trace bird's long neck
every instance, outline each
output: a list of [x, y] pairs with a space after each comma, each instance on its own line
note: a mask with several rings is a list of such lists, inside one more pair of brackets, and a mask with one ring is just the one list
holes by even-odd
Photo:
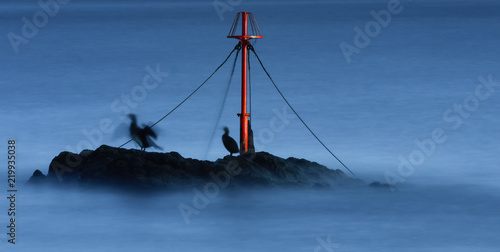
[[139, 129], [137, 125], [137, 120], [136, 122], [135, 118], [132, 118], [132, 121], [130, 127], [130, 133], [134, 138], [134, 134], [135, 135], [137, 134]]

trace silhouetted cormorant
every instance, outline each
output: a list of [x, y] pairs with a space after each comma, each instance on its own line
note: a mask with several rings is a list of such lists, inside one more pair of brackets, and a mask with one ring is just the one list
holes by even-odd
[[233, 138], [228, 135], [229, 133], [229, 129], [226, 127], [224, 127], [224, 132], [225, 132], [222, 136], [222, 140], [225, 147], [230, 153], [231, 157], [233, 153], [237, 153], [239, 152], [239, 148], [237, 143]]
[[143, 128], [138, 127], [137, 122], [136, 116], [133, 114], [129, 114], [128, 116], [132, 121], [130, 127], [130, 135], [135, 142], [140, 146], [142, 151], [146, 151], [144, 150], [149, 147], [154, 147], [160, 149], [162, 148], [157, 145], [156, 145], [150, 137], [151, 135], [155, 140], [157, 136], [155, 133], [149, 126], [143, 125], [145, 127]]

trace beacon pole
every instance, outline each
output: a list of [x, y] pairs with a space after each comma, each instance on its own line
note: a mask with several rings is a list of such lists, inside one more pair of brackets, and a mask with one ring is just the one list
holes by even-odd
[[[246, 153], [248, 150], [248, 118], [249, 114], [247, 114], [247, 55], [248, 45], [249, 41], [245, 38], [244, 38], [239, 41], [242, 45], [242, 78], [241, 101], [240, 127], [240, 154]], [[247, 20], [247, 13], [244, 12], [242, 15], [243, 19], [242, 20], [242, 35], [246, 36], [248, 31]]]
[[[248, 118], [251, 114], [247, 114], [247, 101], [248, 95], [247, 78], [248, 80], [247, 71], [247, 67], [248, 45], [250, 45], [249, 39], [255, 39], [262, 38], [260, 31], [254, 18], [252, 12], [239, 12], [236, 16], [229, 34], [227, 38], [234, 38], [239, 39], [242, 47], [242, 74], [241, 105], [241, 111], [238, 115], [240, 118], [240, 155], [248, 152], [249, 143], [248, 140], [249, 129], [248, 124]], [[241, 35], [236, 35], [238, 25], [240, 17], [242, 21], [241, 28]], [[249, 23], [251, 32], [249, 35]]]

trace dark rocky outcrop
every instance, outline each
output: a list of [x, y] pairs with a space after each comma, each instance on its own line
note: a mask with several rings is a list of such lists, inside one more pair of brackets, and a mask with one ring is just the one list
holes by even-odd
[[308, 161], [304, 159], [291, 158], [285, 159], [277, 157], [265, 152], [235, 156], [227, 156], [214, 162], [185, 158], [176, 152], [164, 153], [148, 152], [118, 148], [103, 145], [94, 151], [85, 150], [78, 154], [63, 152], [53, 159], [46, 176], [37, 169], [27, 183], [33, 185], [48, 184], [66, 187], [74, 187], [95, 188], [104, 187], [138, 189], [165, 189], [169, 190], [214, 185], [225, 188], [286, 187], [284, 186], [320, 188], [353, 185], [365, 185], [363, 181], [346, 176], [342, 171], [329, 169], [317, 163]]

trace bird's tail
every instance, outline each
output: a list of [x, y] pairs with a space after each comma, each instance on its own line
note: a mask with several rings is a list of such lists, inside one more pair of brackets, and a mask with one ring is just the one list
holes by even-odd
[[150, 146], [160, 150], [163, 150], [163, 148], [157, 145], [150, 137], [146, 137], [147, 140], [149, 145]]

